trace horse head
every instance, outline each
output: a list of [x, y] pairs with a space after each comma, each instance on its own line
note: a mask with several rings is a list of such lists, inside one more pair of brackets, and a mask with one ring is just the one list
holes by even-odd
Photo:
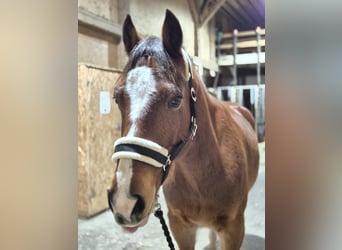
[[114, 215], [116, 222], [129, 232], [133, 232], [139, 227], [144, 225], [154, 208], [158, 191], [165, 177], [166, 168], [174, 157], [170, 152], [180, 150], [189, 137], [189, 123], [190, 125], [190, 134], [194, 132], [194, 117], [191, 106], [191, 94], [192, 90], [189, 85], [192, 75], [190, 60], [182, 48], [182, 32], [178, 19], [167, 9], [162, 29], [162, 39], [151, 36], [143, 38], [139, 35], [129, 15], [126, 17], [123, 27], [123, 40], [129, 59], [116, 85], [114, 92], [114, 98], [121, 112], [122, 124], [121, 137], [115, 144], [115, 151], [113, 158], [115, 165], [115, 171], [108, 193], [108, 201]]

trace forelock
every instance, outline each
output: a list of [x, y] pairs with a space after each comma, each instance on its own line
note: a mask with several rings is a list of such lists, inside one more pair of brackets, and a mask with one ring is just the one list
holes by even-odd
[[137, 44], [132, 50], [129, 55], [129, 60], [123, 72], [126, 73], [133, 68], [146, 65], [147, 58], [150, 58], [156, 62], [157, 67], [153, 68], [154, 73], [156, 78], [165, 78], [170, 81], [174, 82], [176, 70], [170, 57], [164, 48], [162, 41], [156, 37], [151, 36], [146, 38]]

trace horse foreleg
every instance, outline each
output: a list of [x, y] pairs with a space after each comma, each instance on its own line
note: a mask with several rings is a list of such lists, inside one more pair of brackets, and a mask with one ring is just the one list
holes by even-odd
[[241, 247], [243, 241], [244, 235], [244, 215], [242, 214], [233, 220], [228, 222], [226, 228], [219, 232], [221, 250], [239, 250]]
[[169, 220], [170, 225], [172, 233], [177, 243], [180, 250], [194, 250], [195, 244], [197, 227], [188, 223], [187, 223], [182, 219], [177, 216], [176, 216], [169, 212], [168, 214]]
[[216, 241], [217, 239], [215, 231], [211, 230], [209, 236], [209, 245], [208, 245], [203, 249], [206, 250], [214, 250], [218, 249], [216, 247]]

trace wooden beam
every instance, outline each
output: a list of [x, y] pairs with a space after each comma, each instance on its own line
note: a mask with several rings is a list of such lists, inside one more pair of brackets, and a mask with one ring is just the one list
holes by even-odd
[[224, 7], [228, 12], [236, 17], [239, 21], [239, 23], [243, 24], [245, 23], [249, 23], [249, 20], [245, 17], [244, 13], [241, 12], [243, 11], [239, 11], [239, 7], [235, 0], [226, 0], [226, 5]]
[[[236, 57], [236, 64], [238, 65], [242, 65], [257, 64], [258, 60], [258, 58], [257, 53], [249, 53], [245, 54], [237, 54]], [[221, 56], [218, 60], [218, 65], [221, 66], [233, 66], [234, 64], [234, 56], [232, 55], [224, 55], [226, 56]], [[262, 64], [266, 63], [265, 62], [265, 52], [261, 52], [259, 58], [259, 62]]]
[[188, 0], [188, 4], [190, 9], [191, 14], [194, 24], [194, 56], [198, 56], [199, 54], [199, 43], [198, 28], [199, 24], [198, 26], [199, 21], [198, 14], [198, 8], [194, 0]]
[[[256, 31], [254, 30], [251, 30], [247, 31], [242, 31], [238, 32], [237, 36], [239, 37], [256, 36]], [[231, 33], [223, 33], [222, 39], [223, 37], [223, 39], [228, 38], [232, 38], [233, 36], [233, 34]], [[265, 29], [260, 29], [260, 33], [261, 35], [265, 35]]]
[[191, 14], [192, 18], [195, 23], [198, 23], [199, 21], [198, 8], [194, 0], [187, 0]]
[[237, 13], [233, 11], [232, 12], [230, 8], [229, 10], [224, 4], [222, 7], [222, 9], [226, 15], [228, 15], [230, 19], [231, 22], [233, 23], [242, 24], [243, 22], [243, 18]]
[[206, 8], [203, 11], [203, 13], [200, 13], [200, 19], [199, 26], [201, 27], [205, 25], [217, 12], [223, 5], [225, 2], [225, 0], [219, 0], [218, 2], [214, 3], [212, 7], [210, 7], [209, 8], [210, 4], [206, 4]]
[[241, 14], [245, 17], [246, 21], [247, 19], [250, 24], [255, 23], [255, 19], [254, 21], [253, 18], [249, 14], [245, 5], [240, 2], [240, 0], [237, 0], [236, 3], [238, 7], [239, 5], [239, 10]]
[[210, 2], [210, 0], [203, 0], [203, 1], [200, 8], [199, 13], [203, 13], [204, 11], [207, 7]]
[[[238, 21], [240, 20], [238, 20], [227, 11], [224, 7], [224, 5], [219, 11], [221, 12], [224, 18], [223, 17], [224, 22], [225, 22], [229, 23], [229, 27], [236, 27], [232, 24], [240, 22]], [[222, 22], [222, 19], [221, 20]]]
[[[242, 42], [238, 42], [237, 45], [238, 48], [252, 48], [257, 47], [257, 41], [244, 41]], [[225, 49], [229, 49], [233, 48], [233, 44], [229, 44], [231, 43], [227, 44], [222, 44], [215, 47], [222, 50]], [[263, 47], [265, 46], [265, 39], [261, 39], [260, 42], [260, 46]]]
[[78, 8], [78, 22], [97, 29], [102, 31], [110, 35], [113, 35], [119, 38], [121, 38], [122, 28], [119, 24], [112, 21], [96, 15], [83, 8]]

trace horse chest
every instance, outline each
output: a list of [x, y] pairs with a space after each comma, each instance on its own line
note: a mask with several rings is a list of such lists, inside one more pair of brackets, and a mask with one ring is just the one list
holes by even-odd
[[164, 190], [165, 196], [169, 204], [174, 207], [181, 208], [188, 208], [194, 210], [203, 210], [207, 206], [208, 206], [212, 203], [216, 203], [221, 198], [219, 194], [219, 188], [215, 182], [210, 179], [204, 177], [202, 178], [191, 176], [191, 178], [186, 178], [181, 174], [175, 177], [169, 182], [165, 183]]
[[223, 170], [216, 165], [216, 168], [212, 167], [207, 167], [211, 170], [201, 172], [191, 171], [172, 171], [170, 178], [164, 185], [164, 193], [169, 209], [176, 211], [175, 213], [189, 222], [205, 225], [215, 211], [224, 211], [235, 210], [238, 204], [240, 204], [242, 198], [241, 194], [244, 189], [241, 181], [235, 182], [231, 179], [238, 179], [235, 173], [234, 178], [233, 178], [225, 173]]

